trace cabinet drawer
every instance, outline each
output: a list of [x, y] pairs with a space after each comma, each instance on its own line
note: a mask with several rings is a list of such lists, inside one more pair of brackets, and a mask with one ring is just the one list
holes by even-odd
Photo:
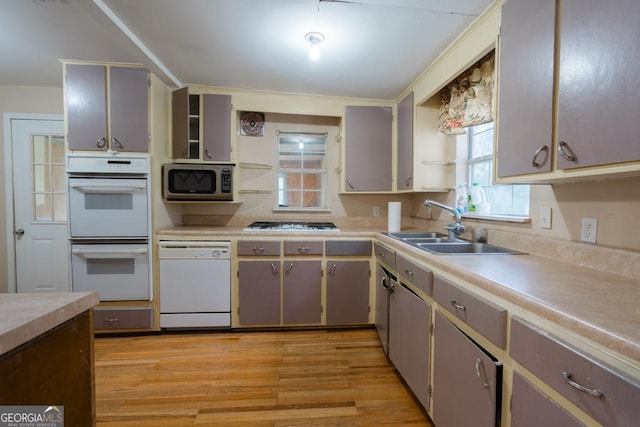
[[500, 348], [504, 349], [506, 345], [507, 310], [473, 294], [464, 290], [451, 282], [435, 275], [433, 289], [433, 298], [437, 302], [444, 308], [455, 315], [495, 344]]
[[325, 251], [327, 256], [370, 256], [372, 253], [372, 242], [369, 240], [327, 240]]
[[153, 308], [147, 307], [122, 307], [120, 308], [94, 308], [94, 327], [96, 330], [115, 329], [147, 329], [153, 327]]
[[416, 264], [413, 262], [397, 254], [396, 258], [397, 270], [400, 278], [411, 282], [428, 295], [432, 297], [433, 291], [433, 273], [426, 268]]
[[279, 256], [281, 249], [281, 241], [271, 241], [249, 240], [244, 240], [242, 241], [238, 241], [238, 245], [237, 249], [238, 255], [243, 256]]
[[[640, 419], [640, 380], [630, 378], [555, 337], [514, 316], [511, 323], [510, 346], [509, 352], [512, 358], [602, 424], [611, 427], [636, 425]], [[600, 396], [595, 396], [590, 393], [601, 394]], [[574, 386], [568, 383], [573, 380]], [[587, 388], [581, 391], [580, 386]]]
[[382, 263], [385, 264], [395, 271], [396, 268], [396, 253], [392, 250], [381, 244], [375, 241], [374, 246], [374, 252], [377, 260]]
[[323, 255], [323, 241], [284, 241], [284, 255]]
[[563, 409], [528, 381], [521, 376], [516, 372], [513, 373], [513, 384], [510, 408], [511, 408], [511, 425], [514, 427], [530, 427], [551, 426], [574, 427], [582, 427], [584, 425]]

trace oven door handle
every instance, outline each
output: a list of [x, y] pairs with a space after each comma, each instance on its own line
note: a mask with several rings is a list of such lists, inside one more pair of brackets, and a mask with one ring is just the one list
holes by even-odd
[[146, 190], [146, 184], [143, 183], [139, 184], [116, 185], [112, 184], [99, 184], [101, 183], [88, 184], [70, 183], [69, 186], [80, 191], [85, 192], [91, 192], [98, 191], [103, 193], [106, 192], [120, 193], [129, 191]]
[[93, 249], [81, 249], [75, 248], [71, 250], [73, 254], [81, 254], [112, 255], [131, 255], [144, 254], [148, 253], [148, 248], [128, 249], [111, 249], [107, 250]]

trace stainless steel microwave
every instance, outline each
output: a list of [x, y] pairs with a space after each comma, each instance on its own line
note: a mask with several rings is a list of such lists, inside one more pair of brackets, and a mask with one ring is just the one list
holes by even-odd
[[163, 198], [168, 201], [233, 201], [233, 179], [234, 165], [230, 164], [187, 164], [174, 163], [163, 165]]

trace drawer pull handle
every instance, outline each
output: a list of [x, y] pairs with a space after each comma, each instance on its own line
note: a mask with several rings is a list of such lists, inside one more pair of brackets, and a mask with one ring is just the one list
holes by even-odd
[[562, 374], [565, 382], [574, 388], [578, 390], [588, 394], [595, 397], [601, 397], [605, 394], [601, 390], [597, 389], [591, 389], [583, 386], [572, 380], [572, 374], [567, 372], [563, 372]]
[[255, 247], [251, 249], [255, 255], [259, 255], [263, 253], [265, 250], [265, 248], [263, 247]]
[[298, 252], [302, 254], [307, 254], [309, 252], [310, 248], [311, 247], [305, 246], [301, 246], [299, 247], [298, 248]]
[[404, 270], [404, 271], [406, 275], [412, 279], [413, 279], [413, 272], [411, 270], [407, 269]]
[[484, 388], [489, 389], [489, 384], [486, 379], [486, 375], [484, 372], [484, 368], [482, 360], [478, 358], [477, 357], [475, 365], [476, 373], [477, 377]]
[[457, 309], [462, 310], [466, 310], [466, 307], [463, 305], [457, 303], [456, 300], [450, 300], [451, 305], [455, 307]]
[[105, 325], [109, 327], [115, 327], [119, 326], [119, 318], [117, 317], [109, 317], [105, 319]]

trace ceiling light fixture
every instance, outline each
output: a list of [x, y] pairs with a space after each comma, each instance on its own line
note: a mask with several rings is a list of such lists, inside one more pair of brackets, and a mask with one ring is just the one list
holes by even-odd
[[318, 60], [320, 55], [320, 43], [324, 41], [324, 35], [319, 32], [310, 32], [305, 35], [305, 40], [310, 44], [309, 57], [313, 60]]

